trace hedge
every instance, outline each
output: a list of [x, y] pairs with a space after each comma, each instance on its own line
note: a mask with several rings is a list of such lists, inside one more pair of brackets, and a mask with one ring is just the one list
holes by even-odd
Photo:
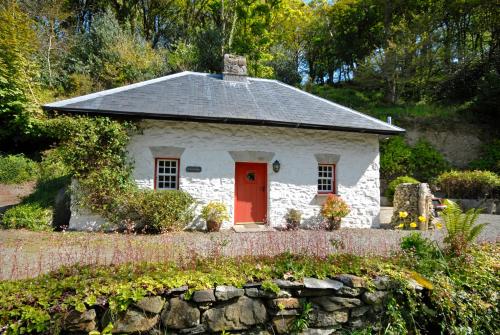
[[474, 170], [476, 171], [452, 171], [446, 172], [438, 176], [436, 180], [436, 186], [445, 193], [447, 198], [464, 199], [497, 198], [500, 194], [500, 177], [495, 173], [487, 171]]

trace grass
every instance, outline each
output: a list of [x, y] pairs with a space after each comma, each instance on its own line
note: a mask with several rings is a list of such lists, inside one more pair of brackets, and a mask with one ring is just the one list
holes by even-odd
[[354, 88], [344, 87], [336, 87], [315, 85], [312, 89], [312, 93], [337, 103], [341, 104], [372, 116], [381, 120], [386, 121], [387, 117], [391, 116], [394, 122], [403, 126], [412, 123], [416, 123], [427, 126], [438, 126], [451, 121], [455, 122], [463, 119], [464, 116], [462, 112], [466, 106], [442, 106], [434, 104], [420, 103], [389, 105], [382, 101], [383, 98], [381, 92], [362, 91]]

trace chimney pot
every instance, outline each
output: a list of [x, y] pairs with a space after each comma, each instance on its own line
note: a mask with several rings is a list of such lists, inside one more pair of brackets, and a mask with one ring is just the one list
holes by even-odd
[[225, 80], [232, 81], [247, 82], [247, 73], [246, 60], [244, 56], [233, 55], [229, 54], [224, 54], [224, 64], [223, 79]]

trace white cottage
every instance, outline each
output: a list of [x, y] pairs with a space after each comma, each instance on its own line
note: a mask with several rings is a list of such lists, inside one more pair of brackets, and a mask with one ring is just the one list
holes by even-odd
[[[319, 207], [329, 193], [339, 194], [351, 206], [351, 213], [343, 221], [343, 226], [365, 228], [379, 226], [379, 135], [401, 134], [404, 130], [353, 110], [318, 97], [278, 81], [247, 77], [244, 58], [226, 55], [223, 75], [189, 72], [184, 72], [134, 84], [49, 104], [43, 108], [60, 112], [138, 118], [141, 131], [132, 137], [128, 149], [134, 164], [134, 178], [140, 187], [159, 190], [183, 189], [203, 204], [212, 201], [221, 201], [227, 205], [231, 218], [222, 228], [251, 223], [269, 223], [272, 227], [285, 224], [284, 214], [292, 207], [303, 212], [303, 224], [311, 226], [319, 223]], [[73, 212], [69, 228], [95, 227], [99, 219]]]

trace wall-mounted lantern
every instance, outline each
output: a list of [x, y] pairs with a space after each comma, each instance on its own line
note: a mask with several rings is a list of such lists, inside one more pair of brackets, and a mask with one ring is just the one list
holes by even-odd
[[278, 173], [280, 169], [280, 162], [277, 160], [275, 160], [272, 165], [273, 171], [276, 173]]

